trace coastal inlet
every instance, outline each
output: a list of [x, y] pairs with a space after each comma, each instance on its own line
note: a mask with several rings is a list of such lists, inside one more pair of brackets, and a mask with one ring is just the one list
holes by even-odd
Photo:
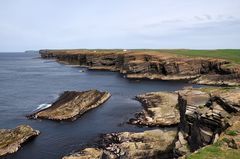
[[[19, 53], [0, 53], [0, 128], [12, 129], [20, 125], [25, 124], [30, 125], [33, 129], [41, 131], [41, 134], [26, 144], [16, 152], [3, 158], [12, 159], [29, 159], [30, 155], [37, 159], [48, 158], [57, 159], [79, 150], [96, 141], [98, 141], [101, 134], [105, 134], [115, 132], [141, 132], [153, 129], [145, 127], [139, 128], [138, 126], [127, 124], [128, 120], [134, 117], [135, 112], [140, 112], [143, 108], [140, 102], [134, 100], [135, 96], [149, 92], [166, 91], [174, 91], [179, 90], [185, 87], [201, 87], [198, 85], [194, 85], [179, 81], [158, 81], [127, 79], [121, 77], [123, 76], [116, 72], [100, 71], [88, 70], [81, 67], [69, 65], [65, 65], [58, 63], [53, 60], [47, 60], [39, 58], [39, 54]], [[59, 96], [63, 92], [67, 90], [74, 91], [82, 91], [96, 89], [102, 91], [107, 91], [111, 94], [111, 98], [102, 105], [86, 113], [78, 119], [73, 122], [67, 121], [58, 122], [40, 119], [36, 120], [28, 120], [25, 116], [33, 111], [40, 105], [46, 103], [52, 104]], [[167, 130], [171, 128], [161, 128], [161, 130]]]

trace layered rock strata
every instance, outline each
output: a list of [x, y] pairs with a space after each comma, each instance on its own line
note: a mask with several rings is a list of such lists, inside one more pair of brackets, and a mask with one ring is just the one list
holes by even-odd
[[34, 113], [28, 117], [33, 118], [38, 118], [56, 120], [67, 120], [69, 119], [74, 120], [76, 119], [86, 112], [101, 105], [102, 104], [110, 98], [110, 93], [106, 92], [101, 92], [97, 90], [91, 90], [87, 91], [80, 92], [72, 91], [67, 91], [60, 95], [60, 96], [51, 106], [47, 108]]
[[171, 80], [187, 80], [191, 82], [199, 84], [220, 85], [240, 85], [240, 69], [239, 65], [232, 64], [228, 60], [205, 58], [195, 58], [178, 56], [174, 55], [170, 55], [166, 53], [154, 53], [142, 51], [128, 51], [128, 52], [109, 50], [102, 51], [86, 50], [40, 50], [41, 58], [54, 58], [59, 61], [63, 61], [68, 63], [82, 66], [86, 66], [90, 69], [98, 69], [114, 71], [118, 71], [121, 73], [125, 74], [127, 78], [146, 78], [150, 79]]
[[[177, 158], [182, 156], [186, 157], [194, 151], [217, 142], [222, 138], [223, 132], [228, 132], [228, 134], [239, 135], [240, 129], [237, 125], [239, 119], [240, 101], [240, 88], [221, 88], [211, 87], [213, 88], [187, 89], [181, 90], [174, 93], [159, 92], [147, 93], [136, 97], [144, 104], [145, 109], [141, 116], [131, 120], [135, 124], [159, 127], [157, 126], [165, 126], [179, 124], [174, 130], [169, 130], [165, 131], [157, 129], [138, 133], [128, 132], [107, 134], [102, 137], [102, 141], [97, 148], [88, 148], [67, 157], [75, 157], [76, 159], [89, 158], [98, 154], [98, 159], [107, 158], [111, 159], [120, 158], [124, 159], [127, 158]], [[227, 140], [228, 146], [239, 148], [239, 139], [237, 135], [234, 139], [228, 137]]]
[[41, 133], [37, 130], [34, 130], [34, 129], [27, 125], [21, 125], [13, 129], [0, 129], [0, 156], [1, 156], [12, 153], [16, 152], [21, 147], [21, 143], [22, 144], [31, 138], [32, 138], [39, 135]]
[[[203, 88], [201, 89], [196, 89], [179, 91], [179, 99], [180, 117], [181, 115], [180, 121], [178, 137], [179, 140], [176, 143], [176, 152], [181, 155], [188, 153], [190, 151], [194, 151], [200, 148], [213, 143], [217, 140], [221, 133], [232, 124], [232, 117], [236, 116], [240, 109], [240, 89], [216, 88]], [[189, 151], [186, 147], [190, 148]]]
[[213, 158], [217, 159], [228, 158], [235, 159], [239, 158], [240, 152], [240, 117], [238, 116], [236, 116], [231, 119], [233, 124], [226, 130], [221, 134], [218, 140], [213, 144], [202, 148], [191, 154], [192, 155], [181, 157], [184, 158], [192, 159], [199, 158]]
[[144, 110], [139, 113], [135, 113], [135, 118], [129, 120], [130, 123], [133, 124], [148, 126], [164, 126], [177, 125], [180, 121], [180, 115], [178, 105], [178, 97], [177, 93], [157, 92], [151, 92], [153, 93], [148, 93], [141, 95], [137, 95], [136, 99], [141, 102], [144, 108]]

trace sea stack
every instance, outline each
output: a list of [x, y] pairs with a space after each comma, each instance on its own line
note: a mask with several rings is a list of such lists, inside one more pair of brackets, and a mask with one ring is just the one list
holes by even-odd
[[102, 104], [107, 100], [108, 100], [111, 95], [107, 92], [101, 92], [97, 90], [90, 90], [81, 92], [73, 91], [66, 91], [60, 95], [60, 96], [51, 106], [47, 108], [34, 113], [28, 117], [32, 118], [38, 118], [54, 120], [75, 120], [86, 112], [101, 105]]

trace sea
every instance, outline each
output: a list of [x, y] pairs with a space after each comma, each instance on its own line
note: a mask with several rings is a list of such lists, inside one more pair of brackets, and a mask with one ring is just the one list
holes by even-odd
[[[136, 95], [142, 94], [147, 92], [164, 91], [174, 91], [188, 87], [200, 87], [200, 85], [194, 85], [181, 81], [138, 80], [132, 79], [127, 79], [121, 74], [117, 72], [89, 70], [79, 66], [61, 64], [52, 59], [42, 59], [38, 53], [34, 52], [11, 52], [6, 53], [0, 53], [0, 129], [11, 129], [22, 124], [26, 124], [42, 132], [39, 136], [26, 143], [15, 153], [2, 157], [8, 159], [58, 159], [64, 156], [75, 152], [83, 148], [96, 143], [101, 135], [106, 133], [130, 131], [131, 132], [140, 132], [153, 128], [135, 126], [127, 124], [128, 120], [133, 117], [135, 113], [141, 111], [143, 108], [139, 102], [134, 99]], [[63, 91], [84, 91], [90, 89], [96, 89], [110, 92], [112, 96], [106, 103], [86, 113], [81, 117], [74, 121], [63, 121], [59, 122], [47, 120], [35, 120], [26, 118], [26, 115], [30, 114], [35, 111], [51, 105], [59, 96]], [[160, 128], [167, 130], [168, 128]]]

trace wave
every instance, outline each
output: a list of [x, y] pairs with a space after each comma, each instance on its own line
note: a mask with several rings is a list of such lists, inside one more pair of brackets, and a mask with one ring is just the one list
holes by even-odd
[[51, 106], [53, 104], [49, 104], [43, 103], [45, 104], [40, 104], [34, 111], [45, 109]]

